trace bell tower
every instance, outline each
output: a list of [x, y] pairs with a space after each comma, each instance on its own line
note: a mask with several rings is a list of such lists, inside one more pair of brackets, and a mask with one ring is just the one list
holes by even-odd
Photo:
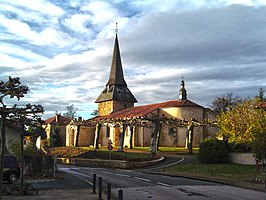
[[109, 79], [104, 89], [94, 103], [98, 103], [98, 112], [99, 116], [104, 116], [122, 109], [129, 107], [133, 107], [134, 105], [137, 101], [136, 99], [128, 88], [126, 83], [124, 79], [124, 77], [121, 59], [118, 39], [117, 32], [117, 27], [116, 29], [115, 42], [113, 52], [111, 68], [109, 76]]
[[185, 87], [185, 83], [183, 79], [184, 78], [182, 78], [180, 86], [179, 95], [179, 100], [186, 100], [187, 98], [187, 93]]

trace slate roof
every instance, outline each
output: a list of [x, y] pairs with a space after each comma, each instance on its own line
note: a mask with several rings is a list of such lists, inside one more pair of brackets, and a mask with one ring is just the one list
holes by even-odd
[[126, 83], [124, 79], [123, 71], [120, 53], [118, 39], [117, 35], [116, 33], [115, 41], [115, 45], [114, 45], [112, 61], [109, 79], [104, 89], [94, 103], [98, 103], [113, 100], [128, 102], [137, 102], [136, 98], [134, 96], [128, 88]]
[[72, 119], [59, 115], [57, 115], [58, 119], [58, 122], [56, 122], [56, 116], [50, 118], [46, 120], [45, 119], [45, 124], [55, 124], [57, 123], [63, 125], [67, 125], [71, 120]]
[[94, 118], [93, 119], [93, 120], [97, 120], [113, 118], [115, 119], [129, 117], [127, 118], [139, 117], [143, 117], [150, 113], [151, 113], [157, 109], [162, 108], [181, 107], [199, 107], [203, 108], [203, 107], [191, 101], [186, 99], [187, 100], [174, 100], [160, 103], [152, 104], [141, 106], [132, 107], [128, 108], [112, 113], [109, 115], [105, 116], [101, 116]]
[[115, 45], [114, 45], [112, 61], [111, 68], [110, 72], [109, 79], [106, 85], [120, 85], [127, 86], [126, 81], [125, 83], [123, 72], [121, 59], [119, 45], [118, 41], [118, 37], [116, 33], [115, 41]]

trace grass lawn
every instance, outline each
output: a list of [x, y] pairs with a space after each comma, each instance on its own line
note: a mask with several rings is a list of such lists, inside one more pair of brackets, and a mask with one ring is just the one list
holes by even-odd
[[[82, 157], [88, 155], [87, 153], [90, 152], [92, 155], [94, 151], [96, 154], [97, 152], [96, 157], [101, 155], [101, 158], [106, 157], [108, 158], [109, 156], [109, 150], [107, 150], [107, 147], [102, 147], [99, 149], [95, 150], [94, 148], [88, 147], [56, 147], [50, 149], [50, 153], [53, 155], [57, 155], [59, 157], [69, 157], [67, 158], [74, 157]], [[143, 160], [148, 159], [152, 159], [149, 153], [145, 151], [140, 151], [124, 149], [124, 152], [118, 152], [116, 147], [110, 152], [113, 159], [114, 158], [118, 158], [122, 160], [135, 159]]]
[[173, 167], [161, 170], [161, 173], [172, 175], [189, 177], [200, 178], [207, 180], [218, 181], [226, 183], [231, 185], [250, 188], [257, 189], [266, 190], [264, 188], [265, 170], [261, 167], [258, 171], [255, 166], [247, 165], [242, 165], [229, 163], [225, 164], [206, 164], [200, 163], [196, 160], [189, 163], [182, 163]]
[[[159, 147], [159, 152], [170, 153], [178, 153], [182, 154], [183, 153], [187, 153], [189, 152], [187, 148], [186, 150], [184, 147]], [[148, 152], [149, 151], [149, 147], [134, 147], [134, 149], [132, 150], [146, 151]], [[198, 153], [199, 148], [193, 148], [193, 153]]]

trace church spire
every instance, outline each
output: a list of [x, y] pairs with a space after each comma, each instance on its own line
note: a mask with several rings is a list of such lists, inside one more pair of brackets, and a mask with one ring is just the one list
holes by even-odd
[[180, 86], [179, 95], [179, 100], [186, 100], [187, 98], [187, 93], [185, 87], [185, 83], [183, 79], [183, 76], [182, 78]]
[[114, 45], [112, 61], [110, 73], [109, 79], [106, 85], [120, 85], [127, 86], [126, 81], [125, 83], [123, 72], [121, 59], [119, 45], [117, 33], [117, 27], [116, 29], [115, 43]]
[[118, 32], [117, 28], [117, 24], [116, 23], [115, 36], [115, 40], [113, 52], [111, 68], [110, 70], [109, 79], [104, 89], [96, 100], [95, 103], [99, 103], [98, 106], [98, 112], [100, 116], [108, 115], [109, 114], [125, 108], [134, 106], [134, 105], [137, 101], [133, 94], [131, 92], [128, 88], [126, 83], [124, 77], [121, 59], [118, 39], [117, 32]]

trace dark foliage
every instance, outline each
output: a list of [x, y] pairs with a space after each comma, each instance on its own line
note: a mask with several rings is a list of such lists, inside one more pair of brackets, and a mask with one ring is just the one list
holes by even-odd
[[217, 114], [221, 114], [221, 113], [229, 111], [237, 105], [238, 103], [244, 101], [238, 96], [236, 96], [232, 93], [226, 93], [228, 94], [218, 97], [216, 97], [211, 103], [210, 108]]
[[213, 138], [209, 139], [208, 139], [201, 143], [200, 147], [199, 152], [198, 158], [200, 162], [205, 163], [225, 163], [229, 161], [229, 155], [225, 144], [223, 141]]
[[231, 152], [246, 153], [251, 153], [252, 151], [252, 144], [249, 142], [245, 142], [247, 143], [229, 143], [228, 146], [228, 151]]
[[54, 131], [54, 135], [53, 133], [52, 138], [53, 147], [59, 147], [64, 145], [63, 139], [61, 135], [60, 134], [60, 128], [58, 127], [56, 127]]

